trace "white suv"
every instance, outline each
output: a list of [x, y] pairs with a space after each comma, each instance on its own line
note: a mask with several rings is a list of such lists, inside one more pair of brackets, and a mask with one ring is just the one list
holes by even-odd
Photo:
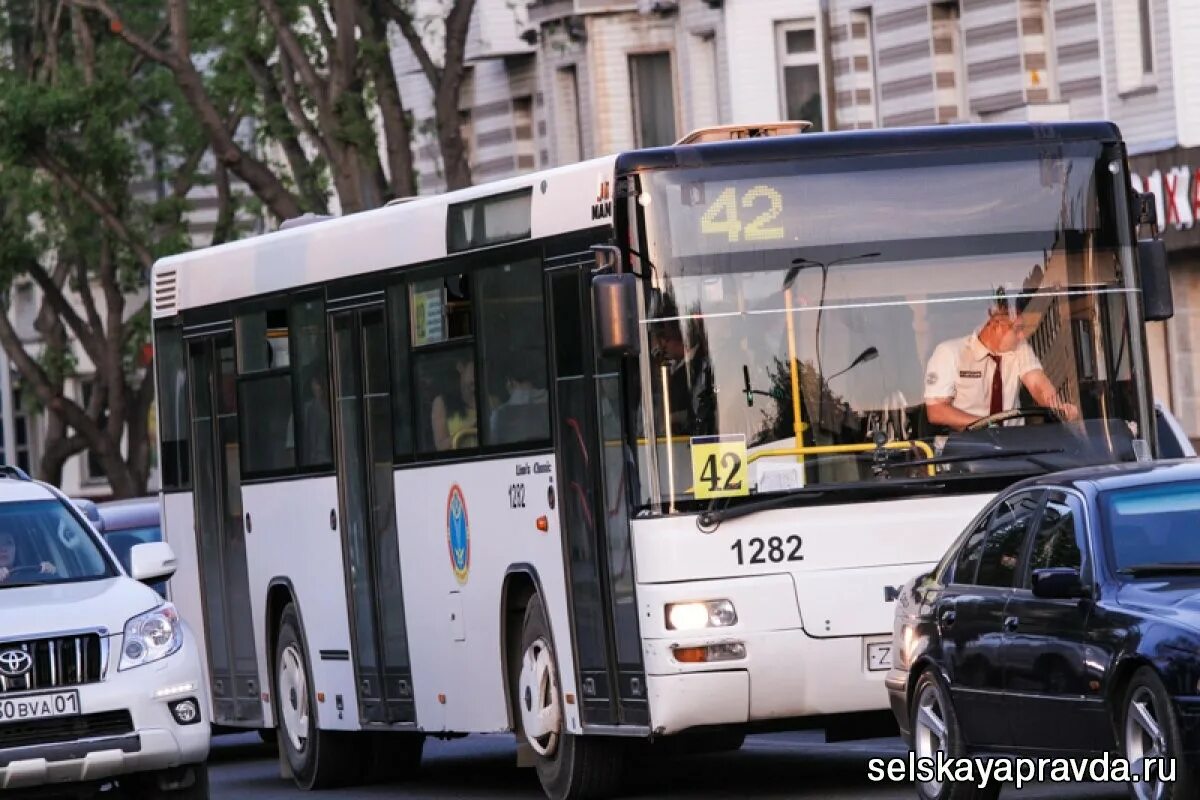
[[130, 575], [63, 494], [11, 467], [0, 467], [0, 791], [59, 784], [76, 795], [86, 796], [114, 783], [136, 798], [209, 798], [205, 762], [210, 744], [209, 702], [199, 646], [173, 607], [140, 581], [163, 580], [174, 572], [176, 562], [167, 543], [137, 544], [130, 553]]

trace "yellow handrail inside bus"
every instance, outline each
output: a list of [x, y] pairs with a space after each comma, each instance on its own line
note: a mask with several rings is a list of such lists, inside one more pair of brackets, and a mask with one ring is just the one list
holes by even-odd
[[[803, 442], [803, 432], [805, 428], [802, 416], [799, 369], [796, 350], [796, 343], [791, 291], [790, 285], [785, 288], [784, 294], [788, 340], [790, 378], [792, 401], [794, 437], [797, 442]], [[796, 453], [798, 463], [803, 467], [804, 461], [804, 448], [799, 448]]]

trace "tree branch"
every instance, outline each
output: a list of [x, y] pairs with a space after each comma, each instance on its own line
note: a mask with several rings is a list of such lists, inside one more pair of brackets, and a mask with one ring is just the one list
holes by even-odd
[[[98, 11], [109, 20], [111, 30], [137, 52], [172, 71], [178, 86], [188, 104], [194, 111], [211, 144], [214, 156], [242, 179], [271, 212], [282, 220], [300, 215], [300, 205], [268, 166], [245, 151], [225, 127], [225, 120], [212, 102], [201, 76], [190, 59], [158, 49], [129, 29], [107, 0], [70, 0], [82, 7]], [[187, 37], [185, 0], [167, 0], [171, 37], [175, 53], [190, 54]]]
[[[93, 360], [102, 355], [102, 350], [98, 345], [97, 337], [101, 330], [90, 328], [66, 298], [60, 287], [38, 261], [32, 261], [27, 264], [25, 269], [42, 291], [45, 300], [54, 312], [67, 326]], [[81, 292], [87, 292], [87, 287], [82, 287]]]
[[333, 53], [335, 46], [333, 33], [321, 3], [317, 0], [306, 0], [306, 5], [317, 29], [319, 37], [326, 52]]
[[[328, 213], [326, 199], [316, 180], [315, 170], [297, 134], [297, 128], [312, 125], [293, 95], [289, 99], [281, 89], [272, 70], [263, 59], [256, 54], [248, 54], [243, 57], [247, 68], [259, 91], [264, 105], [264, 120], [272, 134], [280, 144], [302, 198], [309, 207], [319, 213]], [[320, 149], [322, 143], [315, 130], [305, 132]], [[292, 119], [293, 112], [303, 118], [297, 122]], [[287, 68], [281, 65], [282, 72], [286, 73]]]
[[258, 0], [275, 32], [282, 53], [286, 54], [318, 107], [318, 114], [324, 124], [326, 120], [333, 121], [333, 111], [331, 106], [328, 87], [308, 58], [297, 36], [275, 0]]
[[0, 344], [25, 381], [31, 385], [36, 396], [47, 409], [59, 415], [78, 432], [88, 438], [102, 436], [101, 430], [86, 414], [80, 406], [63, 395], [61, 388], [55, 386], [45, 371], [29, 354], [24, 347], [6, 314], [0, 314]]
[[63, 184], [84, 201], [110, 230], [129, 247], [143, 267], [148, 270], [153, 267], [154, 259], [151, 251], [134, 236], [119, 213], [88, 187], [83, 184], [76, 175], [63, 164], [48, 153], [42, 153], [35, 156], [36, 163], [48, 172], [58, 181]]
[[416, 26], [411, 12], [401, 7], [393, 0], [380, 0], [381, 8], [388, 17], [397, 23], [404, 37], [431, 85], [435, 87], [441, 82], [441, 70], [433, 60]]
[[215, 246], [233, 239], [235, 217], [228, 173], [223, 165], [218, 163], [215, 170], [214, 181], [217, 189], [219, 204], [218, 217], [215, 224], [210, 244]]
[[365, 50], [367, 64], [374, 82], [379, 104], [389, 171], [389, 187], [393, 197], [411, 196], [416, 193], [411, 143], [412, 133], [391, 58], [387, 34], [387, 22], [377, 1], [369, 0], [361, 13], [361, 26], [364, 37], [372, 40], [374, 46]]
[[169, 53], [158, 48], [129, 28], [123, 21], [118, 13], [107, 0], [71, 0], [73, 5], [81, 8], [100, 12], [109, 22], [110, 30], [146, 59], [173, 69], [177, 69], [176, 59]]
[[77, 47], [77, 59], [82, 67], [85, 85], [90, 86], [94, 85], [96, 80], [95, 65], [95, 43], [82, 10], [77, 4], [71, 4], [71, 25]]

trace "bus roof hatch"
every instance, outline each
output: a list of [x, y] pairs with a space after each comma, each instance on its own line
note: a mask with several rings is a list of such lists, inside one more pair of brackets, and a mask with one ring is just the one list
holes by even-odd
[[800, 134], [811, 128], [813, 123], [806, 121], [781, 121], [771, 123], [726, 125], [701, 128], [692, 132], [677, 142], [675, 146], [762, 137]]

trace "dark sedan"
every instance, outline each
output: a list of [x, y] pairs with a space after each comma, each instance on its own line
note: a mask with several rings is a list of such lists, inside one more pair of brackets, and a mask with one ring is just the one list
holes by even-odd
[[[1137, 774], [1147, 758], [1174, 757], [1175, 781], [1131, 783], [1135, 798], [1192, 798], [1200, 795], [1195, 769], [1200, 760], [1200, 464], [1191, 460], [1106, 466], [1053, 474], [1016, 484], [987, 505], [933, 570], [907, 583], [897, 600], [893, 667], [886, 680], [892, 708], [902, 732], [918, 757], [954, 757], [987, 752], [1039, 756], [1121, 754]], [[916, 784], [920, 796], [939, 800], [995, 797], [1000, 787], [982, 788], [936, 780]]]

